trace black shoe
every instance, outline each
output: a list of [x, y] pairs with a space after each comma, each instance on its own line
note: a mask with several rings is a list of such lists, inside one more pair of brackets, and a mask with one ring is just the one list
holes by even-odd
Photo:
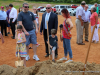
[[57, 56], [59, 55], [55, 55], [55, 58], [59, 57]]
[[10, 32], [6, 33], [9, 34], [10, 34]]
[[89, 42], [89, 40], [84, 40], [87, 42]]
[[29, 47], [29, 49], [32, 49], [32, 47]]
[[4, 35], [7, 36], [9, 35]]
[[49, 57], [49, 54], [46, 54], [45, 57]]
[[52, 61], [53, 62], [55, 62], [54, 58]]
[[12, 39], [15, 39], [15, 37], [12, 37]]

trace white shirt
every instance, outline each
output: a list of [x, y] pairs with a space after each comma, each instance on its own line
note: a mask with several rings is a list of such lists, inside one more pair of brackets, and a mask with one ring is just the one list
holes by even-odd
[[[49, 21], [49, 17], [50, 17], [51, 12], [50, 13], [46, 13], [46, 16], [45, 16], [45, 29], [47, 29], [47, 24], [46, 21]], [[49, 16], [47, 17], [47, 15]], [[48, 18], [48, 19], [47, 19]]]
[[12, 17], [13, 19], [12, 23], [13, 21], [14, 23], [17, 18], [17, 10], [13, 7], [10, 12], [9, 16], [10, 20]]
[[86, 12], [84, 9], [85, 17], [84, 22], [90, 22], [90, 20], [91, 12], [87, 10]]

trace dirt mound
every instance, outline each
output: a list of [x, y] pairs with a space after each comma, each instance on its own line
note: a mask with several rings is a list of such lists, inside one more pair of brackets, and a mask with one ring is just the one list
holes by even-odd
[[[4, 65], [0, 66], [0, 75], [82, 75], [82, 73], [84, 65], [83, 63], [79, 62], [64, 63], [54, 63], [49, 60], [47, 61], [39, 62], [34, 65], [35, 66], [29, 67], [20, 67], [16, 68], [6, 65]], [[87, 65], [85, 75], [100, 75], [100, 64], [91, 63], [93, 64], [87, 63]]]

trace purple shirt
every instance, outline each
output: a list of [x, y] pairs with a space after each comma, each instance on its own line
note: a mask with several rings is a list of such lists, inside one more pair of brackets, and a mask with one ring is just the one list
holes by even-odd
[[6, 11], [8, 20], [9, 20], [9, 17], [10, 9]]
[[80, 7], [77, 7], [76, 12], [76, 18], [78, 18], [79, 14], [81, 16], [82, 20], [85, 20], [85, 16], [84, 9], [82, 6], [78, 6]]

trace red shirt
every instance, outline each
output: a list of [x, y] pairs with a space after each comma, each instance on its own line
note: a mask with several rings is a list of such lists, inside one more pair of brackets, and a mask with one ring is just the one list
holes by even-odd
[[[63, 23], [63, 31], [62, 29], [63, 38], [69, 39], [73, 36], [69, 33], [71, 32], [67, 30], [70, 28], [70, 25], [66, 23], [65, 25], [66, 19]], [[66, 24], [67, 24], [67, 25], [66, 26]], [[65, 29], [66, 29], [66, 30], [65, 31]]]
[[[99, 16], [98, 15], [95, 11], [91, 16], [90, 18], [91, 26], [94, 26], [96, 22], [95, 16]], [[99, 24], [99, 21], [96, 23]]]

